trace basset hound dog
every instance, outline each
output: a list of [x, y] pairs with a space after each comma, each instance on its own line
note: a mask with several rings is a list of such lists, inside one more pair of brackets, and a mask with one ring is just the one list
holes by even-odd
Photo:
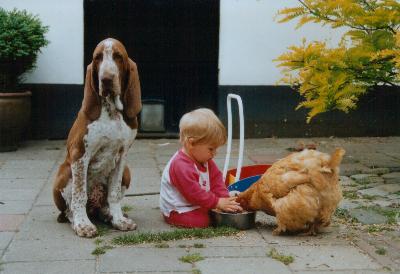
[[100, 217], [104, 221], [110, 221], [113, 226], [120, 230], [134, 230], [137, 226], [132, 220], [124, 216], [121, 207], [121, 201], [124, 196], [124, 192], [130, 185], [130, 172], [126, 164], [126, 155], [136, 136], [138, 125], [137, 116], [141, 109], [141, 92], [137, 66], [129, 57], [123, 44], [117, 40], [109, 38], [100, 42], [94, 50], [92, 62], [87, 67], [82, 106], [69, 133], [67, 141], [67, 153], [65, 161], [60, 166], [53, 187], [53, 196], [55, 204], [61, 212], [58, 218], [59, 222], [70, 222], [75, 232], [82, 237], [94, 237], [97, 233], [96, 226], [91, 222], [88, 216]]

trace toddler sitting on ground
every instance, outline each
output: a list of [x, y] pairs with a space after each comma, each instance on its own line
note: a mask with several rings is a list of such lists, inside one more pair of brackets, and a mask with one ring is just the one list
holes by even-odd
[[223, 181], [222, 174], [213, 160], [218, 148], [226, 142], [226, 131], [224, 126], [215, 114], [210, 109], [202, 108], [187, 113], [181, 118], [179, 126], [180, 130], [180, 141], [182, 145], [181, 149], [175, 153], [166, 166], [163, 172], [161, 180], [160, 203], [160, 208], [167, 223], [178, 226], [193, 228], [200, 228], [210, 226], [209, 209], [218, 209], [222, 211], [231, 212], [241, 211], [242, 209], [239, 204], [235, 201], [235, 197], [230, 197]]

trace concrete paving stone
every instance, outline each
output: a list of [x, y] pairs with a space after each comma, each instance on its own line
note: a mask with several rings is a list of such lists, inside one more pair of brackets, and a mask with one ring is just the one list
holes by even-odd
[[160, 175], [155, 177], [133, 178], [131, 182], [131, 184], [127, 191], [124, 193], [127, 195], [138, 194], [155, 193], [155, 192], [159, 193], [160, 191], [160, 183], [161, 179]]
[[[130, 218], [132, 218], [137, 225], [137, 228], [135, 232], [131, 232], [129, 233], [142, 232], [153, 232], [168, 231], [174, 229], [166, 223], [162, 217], [161, 212], [159, 208], [159, 195], [146, 195], [148, 196], [124, 197], [122, 204], [132, 206], [132, 210], [127, 213]], [[125, 233], [124, 231], [120, 233]]]
[[336, 246], [344, 246], [348, 245], [347, 239], [349, 231], [344, 226], [333, 223], [329, 227], [321, 228], [319, 233], [315, 236], [297, 235], [284, 235], [276, 236], [272, 235], [272, 231], [275, 227], [261, 227], [257, 229], [262, 235], [263, 239], [269, 244], [275, 246], [316, 246], [323, 245], [332, 246], [333, 249]]
[[357, 182], [355, 183], [362, 184], [369, 184], [382, 183], [384, 182], [383, 178], [382, 178], [375, 174], [356, 174], [349, 177]]
[[356, 174], [365, 173], [369, 171], [369, 168], [359, 163], [355, 163], [353, 164], [341, 164], [340, 167], [340, 175], [345, 176], [350, 176]]
[[4, 270], [1, 274], [14, 274], [18, 273], [29, 274], [60, 274], [83, 273], [95, 273], [96, 259], [90, 260], [74, 260], [52, 261], [28, 262], [23, 262], [7, 263], [2, 265]]
[[367, 171], [367, 173], [371, 174], [382, 175], [386, 174], [390, 172], [389, 168], [388, 168], [382, 167], [384, 168], [372, 168]]
[[129, 157], [127, 157], [127, 161], [128, 165], [133, 167], [134, 168], [155, 168], [157, 165], [155, 158], [151, 157], [146, 157], [142, 155], [133, 155]]
[[349, 212], [350, 216], [354, 217], [355, 218], [360, 222], [364, 224], [382, 224], [387, 222], [387, 217], [378, 213], [375, 210], [371, 209], [361, 208], [357, 208], [355, 209], [350, 209]]
[[161, 271], [166, 272], [185, 271], [189, 271], [193, 268], [191, 264], [179, 261], [179, 258], [188, 254], [185, 249], [179, 248], [178, 249], [172, 248], [143, 248], [119, 247], [107, 251], [105, 254], [100, 256], [98, 260], [98, 270], [101, 272], [133, 272], [140, 271], [157, 272]]
[[167, 156], [163, 156], [157, 155], [156, 158], [157, 163], [161, 164], [166, 165], [170, 159], [173, 155], [172, 153], [171, 155]]
[[395, 183], [400, 184], [400, 172], [392, 172], [394, 173], [390, 173], [382, 175], [382, 177], [385, 181], [385, 183]]
[[151, 146], [146, 142], [136, 140], [133, 144], [131, 148], [129, 149], [128, 154], [128, 155], [132, 154], [139, 153], [139, 156], [142, 152], [144, 154], [152, 153], [153, 150]]
[[338, 208], [342, 209], [346, 209], [347, 210], [356, 208], [360, 207], [360, 205], [357, 201], [353, 201], [345, 199], [341, 199], [343, 200], [339, 203]]
[[0, 178], [3, 179], [47, 179], [49, 175], [49, 170], [25, 169], [27, 168], [2, 168], [0, 171]]
[[39, 189], [31, 189], [33, 188], [27, 189], [5, 189], [1, 187], [0, 188], [0, 201], [4, 202], [5, 201], [15, 201], [34, 200], [39, 193]]
[[339, 181], [341, 186], [350, 186], [354, 184], [356, 182], [350, 178], [346, 176], [339, 176]]
[[358, 190], [357, 192], [358, 194], [363, 196], [366, 195], [371, 196], [375, 196], [386, 197], [388, 194], [388, 192], [378, 188], [379, 187], [375, 187], [366, 189]]
[[[384, 197], [381, 201], [381, 199], [377, 198], [378, 199], [375, 199], [371, 201], [372, 205], [376, 205], [380, 207], [391, 207], [389, 206], [393, 205], [394, 201], [392, 200], [388, 200], [385, 198]], [[398, 204], [400, 205], [400, 199]]]
[[[198, 243], [203, 244], [206, 248], [223, 247], [247, 248], [256, 247], [260, 247], [265, 248], [267, 244], [266, 242], [258, 231], [254, 229], [240, 232], [238, 235], [232, 236], [220, 237], [204, 239], [182, 240], [175, 241], [167, 243], [172, 247], [179, 247], [180, 245], [193, 246], [193, 244]], [[198, 249], [192, 249], [193, 251]]]
[[43, 188], [39, 195], [34, 203], [35, 206], [40, 205], [54, 205], [52, 190], [53, 192], [53, 178], [49, 180]]
[[54, 160], [8, 160], [10, 161], [6, 161], [2, 168], [6, 169], [9, 168], [23, 168], [30, 169], [45, 170], [49, 171], [53, 168], [54, 164]]
[[19, 231], [20, 232], [16, 234], [15, 239], [20, 240], [51, 240], [49, 239], [58, 240], [74, 240], [79, 238], [75, 233], [71, 227], [69, 223], [57, 223], [57, 217], [59, 213], [58, 209], [54, 206], [34, 206], [32, 210], [23, 223], [20, 227]]
[[267, 154], [263, 154], [261, 155], [253, 154], [249, 154], [248, 156], [250, 160], [254, 162], [254, 164], [272, 164], [285, 157], [290, 154], [288, 153], [271, 153]]
[[253, 273], [251, 274], [266, 273], [283, 274], [287, 274], [291, 273], [288, 267], [284, 265], [284, 264], [267, 257], [263, 258], [261, 257], [259, 258], [206, 258], [205, 260], [197, 262], [195, 268], [199, 269], [202, 274], [218, 274], [225, 273], [246, 274]]
[[388, 157], [386, 155], [379, 153], [367, 153], [369, 154], [364, 154], [364, 157], [361, 157], [360, 160], [361, 163], [371, 168], [390, 168], [388, 169], [392, 171], [394, 170], [399, 171], [398, 169], [400, 164], [400, 160], [394, 158]]
[[6, 161], [11, 160], [56, 160], [59, 156], [60, 152], [58, 151], [53, 151], [43, 150], [39, 148], [35, 148], [34, 150], [29, 150], [19, 149], [15, 152], [8, 152], [0, 153], [0, 160]]
[[46, 179], [31, 179], [27, 178], [29, 179], [0, 179], [0, 190], [9, 189], [33, 189], [40, 190], [43, 185], [46, 181]]
[[336, 246], [328, 245], [319, 245], [315, 246], [277, 246], [275, 247], [278, 252], [286, 255], [290, 255], [294, 257], [294, 262], [289, 265], [292, 270], [331, 270], [336, 271], [340, 270], [375, 269], [379, 270], [383, 267], [375, 262], [367, 255], [359, 251], [356, 247], [350, 246], [334, 245]]
[[378, 189], [386, 192], [391, 194], [400, 192], [400, 184], [395, 183], [393, 184], [383, 184], [376, 187]]
[[[238, 164], [238, 158], [233, 158], [231, 157], [229, 162], [228, 169], [228, 170], [231, 169], [236, 168]], [[219, 169], [223, 172], [223, 170], [225, 163], [225, 158], [222, 158], [218, 159], [214, 159], [215, 162]], [[244, 158], [243, 159], [242, 166], [245, 166], [254, 165], [254, 162], [249, 159], [246, 157]]]
[[[4, 250], [6, 248], [13, 238], [15, 234], [15, 232], [0, 232], [0, 250]], [[1, 255], [1, 251], [0, 253]]]
[[18, 229], [20, 225], [23, 221], [25, 217], [25, 215], [14, 215], [0, 214], [0, 232], [11, 231], [18, 231]]
[[129, 168], [130, 168], [132, 173], [132, 177], [134, 180], [146, 177], [154, 177], [161, 176], [161, 174], [156, 169], [152, 168], [136, 168], [129, 165], [131, 164], [128, 164]]
[[33, 200], [27, 200], [23, 201], [7, 201], [0, 203], [0, 214], [27, 214], [31, 208], [32, 206]]
[[21, 240], [13, 240], [3, 257], [3, 262], [17, 262], [40, 261], [71, 260], [90, 260], [95, 258], [91, 253], [96, 247], [92, 239], [84, 239], [77, 236], [68, 240], [60, 239]]
[[191, 253], [199, 253], [207, 257], [222, 257], [226, 258], [233, 257], [237, 258], [242, 257], [240, 258], [247, 257], [266, 257], [267, 250], [267, 245], [263, 246], [230, 246], [224, 247], [216, 246], [201, 248], [190, 248]]
[[349, 269], [347, 270], [340, 270], [338, 271], [334, 270], [320, 271], [322, 270], [312, 271], [313, 270], [308, 271], [304, 271], [302, 270], [298, 271], [294, 271], [291, 273], [300, 274], [376, 274], [391, 273], [386, 270], [382, 269], [383, 270], [367, 270], [369, 269], [353, 270]]

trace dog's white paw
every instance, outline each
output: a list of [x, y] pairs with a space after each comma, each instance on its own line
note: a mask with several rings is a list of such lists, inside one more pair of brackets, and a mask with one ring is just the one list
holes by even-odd
[[95, 225], [93, 225], [89, 220], [85, 222], [75, 222], [73, 226], [74, 231], [76, 232], [78, 236], [82, 237], [86, 237], [90, 238], [95, 236], [97, 233], [97, 229]]
[[127, 218], [123, 217], [118, 220], [114, 221], [115, 220], [112, 220], [112, 224], [114, 228], [124, 231], [133, 230], [135, 230], [137, 226], [133, 221], [134, 220]]

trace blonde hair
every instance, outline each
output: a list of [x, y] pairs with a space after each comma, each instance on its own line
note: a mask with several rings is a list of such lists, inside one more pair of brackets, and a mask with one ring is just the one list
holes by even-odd
[[210, 144], [218, 146], [225, 144], [227, 139], [226, 130], [222, 123], [212, 110], [205, 108], [199, 108], [183, 115], [181, 119], [179, 124], [180, 132], [180, 140], [182, 144], [186, 143], [190, 137], [193, 141], [193, 144]]

